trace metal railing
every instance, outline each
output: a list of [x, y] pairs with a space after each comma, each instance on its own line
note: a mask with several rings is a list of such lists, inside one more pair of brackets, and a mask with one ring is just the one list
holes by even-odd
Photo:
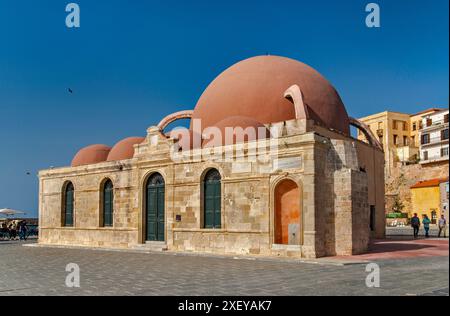
[[433, 120], [432, 119], [431, 124], [426, 123], [422, 125], [422, 130], [426, 130], [426, 129], [435, 127], [443, 125], [447, 125], [449, 124], [448, 120], [442, 119], [440, 120]]
[[426, 157], [426, 160], [422, 155], [420, 161], [421, 163], [426, 162], [432, 161], [443, 160], [449, 159], [449, 155], [447, 152], [447, 154], [443, 156], [441, 155], [434, 155]]
[[421, 143], [421, 145], [424, 146], [437, 144], [442, 142], [449, 141], [449, 138], [442, 137], [442, 134], [441, 136], [433, 137], [429, 138], [428, 142], [424, 142], [422, 138]]

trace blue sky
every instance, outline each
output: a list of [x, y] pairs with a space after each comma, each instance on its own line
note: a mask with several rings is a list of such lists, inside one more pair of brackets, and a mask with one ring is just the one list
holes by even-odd
[[[142, 0], [77, 0], [81, 10], [81, 29], [68, 29], [65, 25], [65, 6], [70, 1], [54, 0], [0, 0], [0, 182], [0, 206], [26, 210], [33, 216], [37, 215], [38, 184], [37, 171], [48, 167], [69, 165], [73, 156], [79, 148], [95, 143], [111, 145], [128, 136], [145, 136], [146, 128], [159, 122], [166, 114], [183, 109], [192, 109], [204, 89], [220, 72], [236, 62], [251, 56], [269, 54], [290, 57], [304, 62], [315, 68], [334, 84], [352, 116], [358, 117], [384, 110], [416, 112], [428, 107], [447, 107], [449, 95], [448, 0], [414, 0], [376, 1], [381, 7], [381, 29], [370, 29], [365, 26], [365, 5], [371, 1], [349, 0], [336, 1], [238, 0], [177, 0], [146, 1]], [[67, 92], [68, 86], [74, 90], [74, 95]]]

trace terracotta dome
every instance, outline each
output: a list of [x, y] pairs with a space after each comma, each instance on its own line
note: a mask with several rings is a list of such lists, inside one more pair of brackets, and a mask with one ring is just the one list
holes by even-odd
[[134, 154], [134, 145], [137, 144], [144, 142], [145, 138], [141, 137], [131, 137], [123, 140], [117, 143], [111, 150], [107, 158], [107, 161], [116, 161], [129, 159], [133, 158]]
[[103, 162], [107, 160], [108, 155], [110, 152], [111, 148], [105, 145], [101, 145], [97, 144], [98, 145], [92, 145], [84, 148], [79, 151], [74, 157], [71, 164], [72, 167], [76, 167], [84, 165], [94, 164]]
[[[208, 136], [213, 139], [204, 139], [202, 145], [204, 147], [215, 147], [225, 145], [231, 145], [236, 143], [253, 141], [259, 139], [265, 139], [270, 137], [270, 132], [263, 124], [251, 118], [239, 116], [233, 116], [224, 119], [213, 125], [220, 130], [222, 138], [217, 139], [213, 136]], [[226, 133], [234, 132], [233, 133], [232, 137]], [[204, 133], [208, 133], [204, 129]], [[242, 136], [238, 134], [242, 132]], [[203, 135], [204, 137], [209, 135]], [[231, 128], [232, 130], [227, 130]], [[235, 129], [240, 128], [242, 129]]]
[[308, 107], [309, 117], [324, 126], [349, 134], [349, 118], [340, 96], [330, 83], [314, 69], [298, 61], [284, 57], [272, 56], [258, 56], [240, 62], [230, 67], [217, 77], [202, 94], [195, 108], [192, 119], [201, 119], [202, 129], [212, 126], [226, 118], [236, 116], [250, 117], [264, 124], [289, 120], [297, 118], [292, 102], [283, 97], [286, 90], [295, 84], [299, 86], [302, 92], [304, 102]]

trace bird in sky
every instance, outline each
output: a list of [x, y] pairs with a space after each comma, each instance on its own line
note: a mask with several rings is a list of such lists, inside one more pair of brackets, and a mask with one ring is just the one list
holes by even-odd
[[68, 88], [68, 92], [72, 94], [73, 94], [73, 90], [70, 88]]

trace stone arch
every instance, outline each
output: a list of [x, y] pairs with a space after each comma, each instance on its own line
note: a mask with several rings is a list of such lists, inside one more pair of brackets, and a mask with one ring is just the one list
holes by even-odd
[[360, 120], [350, 117], [350, 125], [353, 126], [362, 132], [371, 146], [377, 147], [379, 149], [383, 151], [383, 147], [382, 145], [375, 136], [368, 126]]
[[287, 99], [293, 103], [295, 111], [296, 117], [296, 119], [307, 119], [309, 118], [305, 104], [304, 104], [302, 91], [298, 85], [294, 84], [285, 91], [284, 96]]
[[302, 231], [303, 233], [303, 227], [302, 193], [302, 187], [293, 179], [289, 177], [283, 177], [274, 184], [272, 192], [273, 200], [273, 241], [275, 244], [294, 245], [301, 245], [303, 241]]
[[162, 133], [166, 127], [170, 124], [178, 120], [190, 118], [188, 119], [191, 119], [193, 114], [193, 110], [185, 110], [187, 111], [182, 111], [174, 113], [171, 114], [167, 116], [158, 124], [158, 128], [159, 128]]

